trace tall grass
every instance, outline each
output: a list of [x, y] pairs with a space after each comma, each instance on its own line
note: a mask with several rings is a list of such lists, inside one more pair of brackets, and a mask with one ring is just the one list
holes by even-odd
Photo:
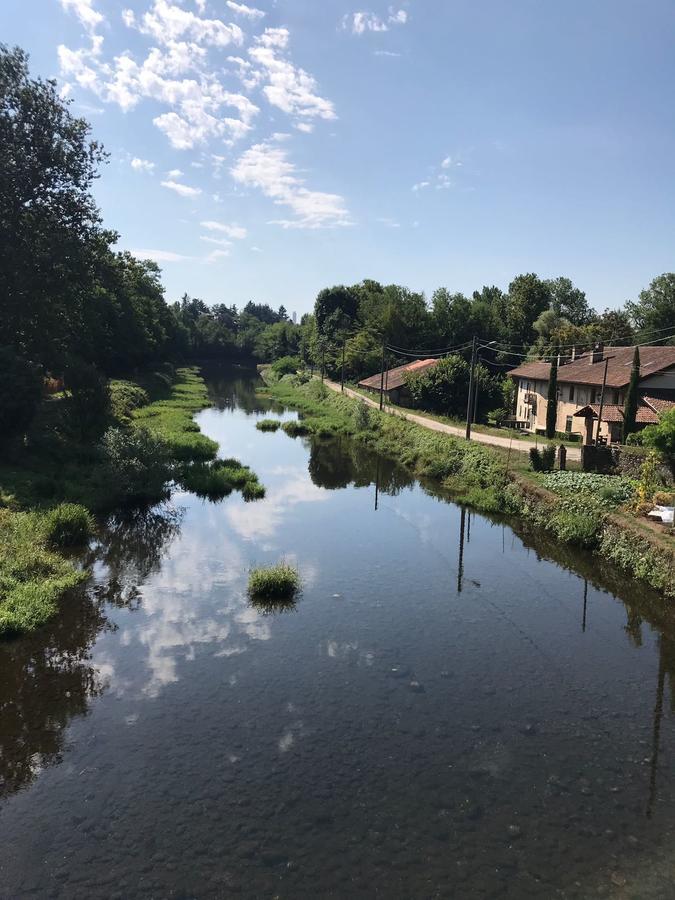
[[180, 481], [184, 488], [200, 496], [215, 501], [222, 499], [238, 488], [245, 500], [259, 499], [265, 496], [265, 489], [251, 469], [234, 459], [228, 459], [209, 462], [195, 462], [188, 466], [183, 467]]
[[301, 580], [297, 568], [283, 561], [271, 566], [252, 568], [249, 573], [248, 590], [249, 599], [256, 606], [273, 611], [275, 607], [292, 605], [300, 590]]
[[271, 419], [267, 418], [261, 420], [256, 423], [256, 428], [263, 432], [275, 432], [280, 428], [282, 424], [280, 420], [276, 419]]
[[[65, 512], [61, 506], [59, 515], [30, 512], [16, 512], [0, 508], [0, 636], [6, 637], [34, 630], [54, 616], [58, 609], [59, 601], [66, 591], [87, 577], [85, 572], [76, 570], [73, 564], [50, 548], [50, 541], [82, 539], [84, 520], [80, 514], [72, 515], [73, 510]], [[74, 530], [70, 527], [76, 522], [80, 523]]]

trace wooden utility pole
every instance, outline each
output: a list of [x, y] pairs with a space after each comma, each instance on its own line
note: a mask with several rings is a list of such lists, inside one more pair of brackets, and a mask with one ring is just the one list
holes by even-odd
[[474, 335], [472, 339], [472, 348], [469, 385], [467, 405], [466, 422], [466, 431], [465, 436], [467, 441], [471, 439], [472, 404], [473, 397], [476, 357], [476, 336]]
[[321, 367], [321, 380], [322, 384], [324, 382], [325, 362], [325, 346], [326, 345], [322, 346]]
[[347, 339], [343, 338], [342, 347], [342, 357], [341, 380], [341, 391], [344, 392], [344, 381], [345, 359], [345, 348], [346, 340]]
[[609, 360], [615, 357], [606, 357], [605, 362], [601, 392], [598, 420], [598, 426], [596, 438], [596, 445], [600, 436], [600, 432], [603, 410], [608, 367]]
[[385, 367], [385, 360], [386, 344], [383, 339], [382, 350], [382, 365], [381, 374], [380, 393], [380, 397], [379, 408], [382, 412], [384, 404], [384, 389]]

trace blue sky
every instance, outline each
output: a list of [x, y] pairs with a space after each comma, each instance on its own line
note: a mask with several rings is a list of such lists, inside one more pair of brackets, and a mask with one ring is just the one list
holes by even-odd
[[404, 0], [394, 4], [357, 0], [103, 0], [3, 0], [0, 9], [1, 40], [29, 51], [33, 73], [56, 78], [112, 156], [94, 189], [107, 225], [121, 232], [120, 246], [159, 260], [169, 300], [188, 292], [212, 302], [266, 301], [301, 313], [310, 309], [320, 287], [371, 277], [431, 293], [437, 285], [467, 292], [493, 282], [504, 288], [518, 272], [571, 276], [599, 309], [632, 299], [657, 274], [675, 269], [675, 4], [670, 0], [566, 0]]

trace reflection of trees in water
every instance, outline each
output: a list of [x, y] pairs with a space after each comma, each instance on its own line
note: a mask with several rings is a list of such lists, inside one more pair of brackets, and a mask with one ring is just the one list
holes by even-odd
[[103, 564], [106, 569], [96, 584], [83, 585], [69, 593], [58, 616], [35, 634], [0, 644], [0, 799], [28, 785], [46, 765], [59, 761], [63, 746], [65, 728], [73, 717], [87, 714], [90, 700], [104, 691], [104, 680], [92, 662], [92, 648], [100, 632], [112, 627], [105, 613], [105, 604], [134, 607], [138, 602], [139, 586], [158, 567], [168, 544], [179, 532], [180, 514], [166, 506], [132, 513], [124, 518], [112, 518], [104, 529], [99, 544], [84, 560], [86, 565]]
[[256, 393], [256, 388], [263, 385], [255, 369], [231, 369], [215, 366], [205, 366], [203, 371], [207, 384], [209, 395], [209, 399], [216, 409], [233, 411], [239, 409], [249, 414], [271, 412], [269, 411], [283, 412], [284, 406], [270, 399]]
[[403, 467], [374, 453], [361, 443], [346, 437], [339, 436], [326, 440], [313, 439], [310, 446], [309, 473], [312, 481], [315, 485], [331, 490], [345, 488], [352, 484], [357, 487], [365, 487], [375, 482], [379, 491], [391, 495], [397, 495], [402, 489], [412, 486], [414, 479]]

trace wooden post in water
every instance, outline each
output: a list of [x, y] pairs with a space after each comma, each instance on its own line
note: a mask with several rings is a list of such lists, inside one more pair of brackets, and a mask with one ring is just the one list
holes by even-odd
[[463, 506], [461, 509], [460, 524], [460, 539], [459, 550], [458, 573], [457, 590], [458, 594], [462, 592], [463, 580], [463, 567], [464, 545], [466, 510]]

